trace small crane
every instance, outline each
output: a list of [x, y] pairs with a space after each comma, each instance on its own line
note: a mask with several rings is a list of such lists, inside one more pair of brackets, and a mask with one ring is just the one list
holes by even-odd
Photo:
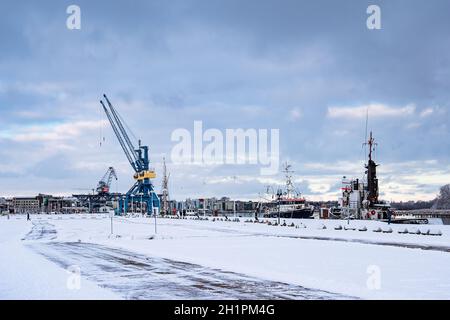
[[107, 171], [98, 183], [96, 190], [98, 194], [109, 194], [112, 180], [113, 176], [114, 177], [116, 181], [118, 179], [114, 168], [113, 167], [109, 167]]
[[119, 199], [119, 206], [118, 211], [127, 214], [130, 202], [133, 208], [136, 201], [141, 207], [141, 212], [144, 212], [142, 207], [145, 202], [147, 214], [159, 214], [160, 202], [158, 195], [155, 192], [151, 179], [156, 177], [155, 171], [149, 167], [148, 146], [143, 146], [139, 140], [137, 149], [132, 143], [118, 113], [105, 94], [103, 96], [107, 104], [106, 106], [102, 99], [100, 102], [115, 134], [134, 172], [133, 178], [136, 180], [134, 184], [125, 195]]

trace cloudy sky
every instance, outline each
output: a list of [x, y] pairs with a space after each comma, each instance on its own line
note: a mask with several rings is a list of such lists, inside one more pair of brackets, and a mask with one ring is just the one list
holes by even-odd
[[[205, 129], [211, 128], [280, 129], [280, 162], [288, 161], [294, 166], [296, 186], [311, 199], [337, 199], [342, 176], [359, 177], [363, 175], [365, 124], [366, 111], [369, 107], [369, 126], [379, 144], [375, 155], [378, 162], [381, 194], [387, 200], [432, 199], [442, 184], [450, 183], [450, 3], [446, 0], [423, 1], [399, 0], [348, 0], [336, 1], [264, 0], [56, 1], [0, 1], [0, 196], [33, 195], [39, 192], [68, 195], [92, 189], [110, 165], [117, 168], [119, 179], [112, 189], [125, 192], [133, 182], [131, 169], [103, 114], [98, 101], [106, 92], [135, 135], [149, 146], [152, 164], [160, 174], [162, 159], [165, 155], [170, 173], [171, 198], [214, 196], [227, 195], [240, 198], [256, 198], [267, 186], [283, 183], [283, 175], [261, 176], [259, 165], [225, 165], [207, 166], [172, 163], [170, 155], [175, 142], [171, 141], [171, 133], [178, 128], [193, 130], [194, 120], [201, 120]], [[368, 4], [381, 6], [382, 30], [368, 30], [366, 26]], [[81, 9], [81, 30], [70, 30], [66, 27], [67, 7], [76, 3]], [[161, 183], [158, 177], [154, 182], [158, 191]]]

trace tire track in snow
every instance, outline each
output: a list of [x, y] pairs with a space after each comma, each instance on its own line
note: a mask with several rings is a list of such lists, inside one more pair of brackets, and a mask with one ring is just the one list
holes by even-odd
[[64, 268], [73, 265], [78, 265], [83, 276], [101, 286], [114, 291], [127, 299], [352, 299], [350, 297], [324, 291], [311, 289], [285, 283], [260, 279], [241, 274], [205, 267], [200, 265], [156, 257], [152, 257], [134, 253], [128, 251], [90, 243], [70, 242], [51, 242], [28, 244], [32, 249]]
[[46, 221], [39, 220], [37, 221], [32, 221], [33, 226], [29, 233], [21, 240], [52, 240], [56, 239], [57, 235], [57, 232], [54, 225]]

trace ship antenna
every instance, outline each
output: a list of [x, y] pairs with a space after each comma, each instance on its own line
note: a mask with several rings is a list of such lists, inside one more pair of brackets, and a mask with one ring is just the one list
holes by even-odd
[[378, 145], [377, 144], [374, 139], [372, 135], [372, 131], [371, 130], [369, 138], [366, 143], [363, 144], [369, 146], [369, 151], [368, 160], [371, 161], [372, 159], [372, 153], [374, 150], [374, 146]]
[[[366, 113], [365, 131], [365, 136], [364, 141], [367, 142], [368, 136], [368, 126], [369, 110], [369, 106], [367, 106]], [[367, 158], [367, 151], [365, 148], [365, 158]]]
[[293, 195], [295, 188], [292, 182], [292, 173], [295, 172], [291, 170], [292, 166], [287, 162], [286, 162], [283, 170], [285, 174], [286, 180], [286, 192], [288, 197], [294, 196]]

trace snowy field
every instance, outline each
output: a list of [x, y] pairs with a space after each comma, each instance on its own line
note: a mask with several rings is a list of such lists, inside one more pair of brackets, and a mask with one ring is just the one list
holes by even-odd
[[[450, 299], [450, 226], [438, 225], [391, 225], [370, 221], [354, 221], [292, 220], [296, 226], [275, 226], [264, 223], [241, 222], [158, 218], [156, 236], [153, 218], [114, 218], [112, 236], [110, 232], [110, 218], [104, 215], [35, 215], [30, 222], [23, 216], [0, 217], [0, 299]], [[421, 233], [442, 234], [441, 236], [417, 234]]]

